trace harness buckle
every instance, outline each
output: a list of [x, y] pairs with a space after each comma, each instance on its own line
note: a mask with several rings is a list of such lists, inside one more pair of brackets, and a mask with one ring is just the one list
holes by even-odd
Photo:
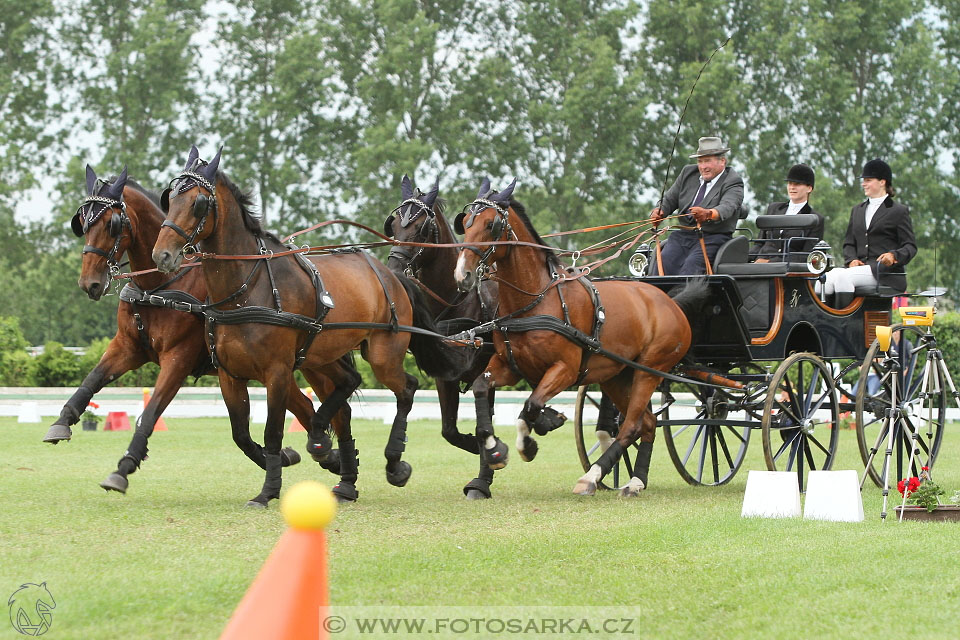
[[186, 258], [190, 258], [194, 257], [197, 253], [197, 249], [194, 245], [186, 244], [181, 250], [181, 254]]
[[146, 302], [151, 305], [156, 306], [166, 306], [166, 300], [163, 296], [152, 294], [147, 297]]

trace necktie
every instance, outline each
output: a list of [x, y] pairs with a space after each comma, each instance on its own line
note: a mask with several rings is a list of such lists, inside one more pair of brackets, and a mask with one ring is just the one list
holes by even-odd
[[706, 189], [708, 183], [705, 181], [703, 181], [700, 186], [698, 191], [690, 207], [698, 206], [702, 201], [704, 197]]

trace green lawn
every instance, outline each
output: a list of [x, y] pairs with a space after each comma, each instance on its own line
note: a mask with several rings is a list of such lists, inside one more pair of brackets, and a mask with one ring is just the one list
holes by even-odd
[[[650, 489], [637, 500], [623, 501], [610, 491], [585, 499], [570, 493], [580, 470], [570, 426], [540, 439], [539, 459], [528, 465], [513, 453], [509, 466], [497, 475], [492, 502], [464, 502], [460, 487], [476, 473], [475, 459], [446, 445], [435, 422], [412, 422], [407, 455], [415, 473], [403, 490], [389, 486], [384, 478], [382, 451], [389, 428], [378, 423], [357, 422], [355, 430], [361, 461], [360, 502], [342, 508], [328, 533], [331, 600], [336, 605], [463, 605], [481, 615], [487, 605], [613, 606], [639, 622], [631, 638], [878, 638], [922, 631], [924, 638], [956, 638], [960, 605], [960, 524], [880, 523], [880, 491], [870, 485], [863, 493], [867, 521], [858, 524], [739, 518], [747, 468], [763, 469], [760, 433], [755, 431], [745, 467], [727, 487], [694, 489], [679, 480], [660, 441], [655, 449]], [[259, 490], [263, 474], [232, 445], [226, 420], [166, 420], [171, 431], [154, 434], [150, 458], [132, 478], [128, 495], [103, 492], [98, 486], [127, 446], [129, 433], [75, 432], [74, 441], [53, 447], [40, 442], [47, 425], [18, 425], [13, 418], [0, 418], [0, 597], [4, 600], [24, 582], [46, 582], [57, 602], [49, 638], [216, 638], [285, 526], [276, 505], [263, 512], [242, 507]], [[947, 432], [936, 477], [950, 491], [960, 486], [959, 443]], [[305, 478], [333, 484], [334, 478], [307, 460], [285, 473], [285, 487]], [[861, 469], [853, 431], [842, 431], [838, 468]], [[0, 620], [0, 638], [22, 637]], [[286, 443], [303, 448], [303, 433], [287, 435]]]

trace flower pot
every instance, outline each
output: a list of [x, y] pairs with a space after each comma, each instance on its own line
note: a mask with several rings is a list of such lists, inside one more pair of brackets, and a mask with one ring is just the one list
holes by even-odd
[[[938, 522], [944, 521], [951, 522], [960, 522], [960, 505], [949, 505], [937, 507], [934, 511], [927, 511], [926, 508], [914, 505], [907, 505], [903, 510], [903, 520], [931, 521]], [[900, 518], [901, 506], [895, 506], [895, 517], [898, 521]]]
[[96, 431], [98, 426], [98, 421], [94, 419], [84, 419], [82, 422], [82, 431]]

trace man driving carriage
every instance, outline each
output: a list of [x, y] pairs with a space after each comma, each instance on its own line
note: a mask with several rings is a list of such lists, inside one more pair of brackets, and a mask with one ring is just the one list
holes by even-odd
[[704, 255], [712, 262], [721, 245], [731, 238], [738, 222], [744, 195], [743, 179], [728, 165], [726, 155], [730, 148], [724, 146], [720, 137], [700, 137], [697, 151], [689, 156], [698, 162], [683, 167], [676, 181], [664, 195], [661, 203], [651, 211], [650, 219], [657, 225], [663, 218], [676, 212], [681, 213], [680, 224], [663, 245], [659, 264], [654, 260], [653, 274], [658, 275], [695, 275], [706, 273]]

